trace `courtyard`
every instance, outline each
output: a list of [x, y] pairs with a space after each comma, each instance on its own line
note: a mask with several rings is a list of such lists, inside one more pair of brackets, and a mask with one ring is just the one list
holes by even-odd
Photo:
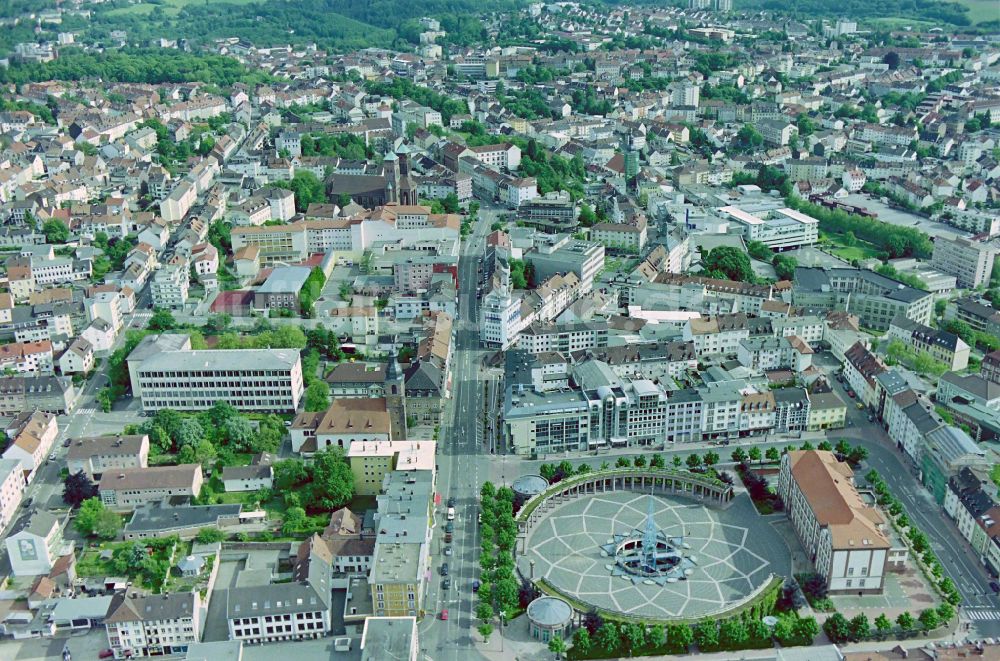
[[[535, 580], [542, 579], [565, 595], [596, 608], [649, 619], [695, 619], [725, 611], [752, 594], [773, 576], [788, 576], [791, 570], [790, 553], [783, 541], [757, 513], [748, 497], [740, 495], [725, 509], [716, 509], [684, 499], [622, 491], [575, 498], [553, 509], [528, 533], [527, 552], [519, 560], [522, 575], [531, 576], [533, 560]], [[602, 554], [601, 546], [609, 543], [616, 534], [625, 534], [644, 527], [651, 498], [654, 523], [669, 537], [684, 537], [684, 553], [695, 565], [687, 577], [661, 586], [651, 581], [634, 581], [632, 576], [613, 576], [613, 559]]]

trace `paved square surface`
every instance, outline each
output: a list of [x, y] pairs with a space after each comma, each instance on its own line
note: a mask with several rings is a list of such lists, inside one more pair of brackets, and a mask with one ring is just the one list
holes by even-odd
[[[728, 509], [717, 510], [686, 500], [622, 491], [580, 497], [558, 506], [533, 528], [527, 540], [527, 553], [519, 558], [521, 573], [529, 576], [529, 560], [535, 560], [535, 577], [544, 579], [567, 594], [602, 609], [657, 619], [696, 618], [720, 611], [745, 597], [768, 580], [771, 575], [787, 576], [790, 569], [790, 554], [783, 541], [756, 512], [747, 497], [739, 496]], [[609, 542], [614, 533], [626, 534], [644, 525], [651, 497], [654, 501], [654, 520], [668, 536], [685, 536], [690, 549], [685, 551], [697, 564], [688, 579], [663, 586], [633, 583], [630, 577], [612, 577], [611, 571], [613, 559], [602, 555], [600, 546]]]

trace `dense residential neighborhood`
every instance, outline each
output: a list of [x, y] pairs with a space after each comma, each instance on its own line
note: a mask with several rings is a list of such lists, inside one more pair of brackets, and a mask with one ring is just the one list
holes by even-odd
[[340, 3], [14, 0], [0, 17], [0, 425], [0, 658], [353, 659], [579, 659], [712, 654], [711, 658], [834, 660], [999, 658], [1000, 642], [1000, 11], [969, 1], [890, 14], [811, 1], [783, 9], [726, 0], [630, 5], [566, 2]]

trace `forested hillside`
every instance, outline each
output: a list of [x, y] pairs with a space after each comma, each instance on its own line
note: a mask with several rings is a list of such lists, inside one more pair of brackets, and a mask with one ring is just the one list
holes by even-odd
[[424, 16], [438, 17], [447, 31], [456, 33], [457, 41], [469, 41], [461, 37], [480, 36], [481, 25], [468, 19], [483, 12], [511, 9], [519, 5], [518, 0], [425, 0], [418, 2], [403, 0], [240, 0], [211, 0], [187, 3], [176, 0], [156, 0], [153, 10], [120, 0], [98, 6], [87, 30], [91, 34], [106, 38], [114, 30], [126, 30], [130, 41], [183, 36], [197, 43], [225, 37], [241, 37], [259, 46], [315, 42], [324, 49], [344, 50], [370, 46], [391, 47], [400, 40], [400, 30], [403, 24]]

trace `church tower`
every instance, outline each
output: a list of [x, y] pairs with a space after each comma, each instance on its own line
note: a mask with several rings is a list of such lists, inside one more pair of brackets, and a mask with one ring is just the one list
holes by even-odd
[[386, 181], [385, 192], [385, 204], [394, 204], [399, 202], [398, 196], [400, 173], [400, 165], [399, 160], [395, 153], [389, 151], [385, 156], [383, 162], [383, 175]]
[[397, 164], [397, 180], [398, 200], [401, 205], [413, 205], [417, 204], [419, 200], [418, 193], [418, 188], [412, 178], [409, 161], [410, 151], [404, 142], [397, 148], [396, 152]]
[[404, 375], [397, 358], [395, 348], [390, 355], [385, 378], [385, 389], [386, 407], [390, 417], [391, 431], [390, 440], [405, 440], [407, 436], [405, 390]]

